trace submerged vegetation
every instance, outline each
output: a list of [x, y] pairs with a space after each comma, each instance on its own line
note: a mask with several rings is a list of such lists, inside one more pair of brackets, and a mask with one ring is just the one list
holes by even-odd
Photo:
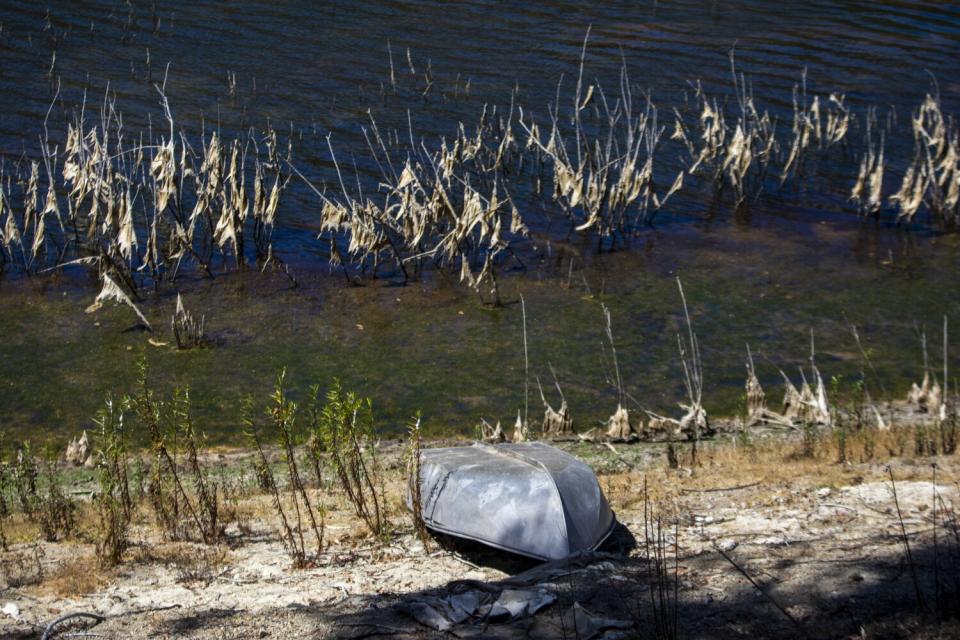
[[[892, 224], [858, 226], [852, 214], [839, 232], [886, 233], [874, 248], [869, 237], [853, 240], [848, 262], [868, 256], [877, 270], [924, 271], [919, 259], [903, 268], [890, 242], [937, 241], [938, 274], [950, 269], [957, 217], [960, 167], [952, 88], [922, 81], [898, 93], [893, 105], [828, 70], [801, 71], [803, 60], [777, 71], [774, 83], [749, 44], [708, 61], [718, 72], [687, 68], [656, 76], [639, 62], [631, 35], [595, 27], [544, 44], [559, 51], [543, 74], [520, 69], [513, 87], [498, 72], [482, 82], [466, 67], [450, 85], [437, 75], [438, 64], [381, 39], [361, 71], [360, 96], [347, 96], [339, 83], [330, 102], [305, 91], [313, 138], [303, 112], [289, 116], [275, 104], [234, 121], [257, 97], [256, 81], [232, 68], [219, 70], [217, 86], [199, 90], [177, 56], [146, 54], [130, 71], [140, 85], [134, 90], [114, 83], [109, 74], [82, 85], [64, 55], [72, 30], [48, 16], [42, 27], [51, 56], [35, 104], [42, 106], [20, 144], [5, 145], [0, 170], [0, 263], [11, 305], [26, 288], [97, 289], [89, 295], [90, 325], [124, 318], [170, 337], [85, 333], [82, 342], [138, 350], [140, 343], [195, 351], [159, 366], [171, 387], [242, 351], [247, 368], [269, 352], [271, 368], [295, 362], [304, 326], [278, 328], [281, 311], [261, 323], [265, 307], [289, 304], [289, 299], [260, 301], [257, 314], [246, 312], [263, 290], [245, 294], [258, 271], [274, 272], [285, 286], [308, 282], [300, 270], [334, 271], [352, 285], [383, 277], [391, 283], [459, 283], [485, 306], [510, 306], [521, 286], [536, 286], [544, 272], [567, 275], [565, 288], [620, 311], [608, 292], [644, 287], [638, 271], [677, 272], [674, 258], [635, 261], [619, 272], [587, 273], [605, 260], [592, 254], [664, 242], [650, 226], [697, 220], [676, 233], [668, 252], [679, 255], [719, 211], [730, 210], [737, 226], [760, 208], [803, 210], [796, 236], [822, 235], [809, 221], [824, 222], [823, 211], [872, 216]], [[15, 406], [17, 423], [74, 422], [92, 413], [90, 405], [38, 409], [25, 384], [15, 380], [0, 396]], [[575, 379], [574, 365], [559, 366], [566, 394], [552, 411], [555, 428], [568, 434], [572, 416], [595, 423], [595, 407], [585, 416], [582, 397], [602, 385]], [[119, 39], [127, 46], [140, 36], [176, 35], [173, 20], [157, 14], [145, 29], [131, 18]], [[139, 352], [127, 358], [97, 353], [97, 397]], [[430, 390], [467, 405], [504, 394], [504, 385], [477, 393], [462, 382], [457, 389]], [[491, 358], [485, 368], [513, 369], [488, 334], [467, 339]], [[638, 412], [619, 389], [619, 404], [631, 414], [660, 411], [671, 428], [672, 389], [664, 389], [663, 401]], [[832, 299], [796, 322], [804, 332], [811, 316], [830, 322], [849, 311]], [[814, 286], [787, 283], [768, 321]], [[208, 381], [192, 399], [199, 411], [211, 413], [220, 399]], [[419, 405], [413, 399], [390, 411], [395, 431]], [[396, 340], [434, 332], [426, 313], [414, 329], [397, 330]], [[629, 415], [604, 407], [625, 439], [630, 439]], [[654, 356], [680, 380], [674, 354], [658, 347]], [[215, 119], [197, 95], [225, 99]], [[335, 366], [312, 365], [309, 376], [333, 377]], [[560, 330], [569, 341], [587, 324], [570, 322]], [[244, 389], [222, 400], [230, 407], [255, 384], [248, 375]], [[3, 326], [30, 324], [12, 309]], [[111, 300], [133, 308], [112, 314], [102, 308]], [[525, 272], [526, 283], [506, 282], [507, 272]], [[336, 354], [360, 365], [350, 344]], [[640, 334], [630, 328], [621, 340], [630, 347]], [[722, 384], [730, 397], [737, 384], [725, 373]], [[905, 357], [894, 368], [899, 382], [905, 378]], [[348, 371], [342, 377], [354, 385], [364, 374]], [[75, 370], [57, 372], [72, 380], [86, 375]], [[888, 232], [894, 222], [917, 233]], [[529, 377], [522, 422], [529, 418]], [[684, 278], [701, 264], [684, 263]], [[17, 344], [23, 352], [51, 347]], [[747, 302], [728, 311], [745, 316]], [[329, 341], [314, 340], [309, 348], [323, 349]], [[650, 298], [669, 299], [660, 286]], [[876, 308], [896, 297], [878, 295]], [[739, 250], [727, 245], [729, 265]], [[266, 344], [280, 334], [286, 344]]]

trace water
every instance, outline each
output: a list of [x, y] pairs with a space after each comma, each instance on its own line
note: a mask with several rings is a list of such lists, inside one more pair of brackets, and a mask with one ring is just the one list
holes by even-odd
[[[945, 111], [955, 113], [960, 95], [956, 61], [960, 55], [960, 4], [935, 2], [641, 2], [604, 5], [556, 2], [538, 8], [489, 2], [231, 3], [5, 2], [0, 12], [0, 149], [8, 166], [23, 155], [36, 158], [47, 108], [51, 140], [62, 142], [66, 123], [85, 101], [94, 118], [109, 86], [131, 135], [163, 124], [155, 84], [164, 81], [177, 126], [193, 137], [217, 127], [228, 135], [271, 123], [293, 137], [295, 165], [316, 184], [334, 183], [327, 134], [343, 160], [354, 158], [363, 182], [376, 181], [360, 129], [371, 111], [382, 129], [407, 134], [408, 116], [416, 137], [435, 141], [477, 121], [485, 103], [508, 107], [513, 89], [525, 108], [543, 118], [562, 75], [568, 92], [576, 75], [586, 28], [591, 27], [584, 76], [613, 90], [622, 58], [636, 86], [650, 92], [664, 115], [691, 97], [691, 82], [699, 79], [711, 94], [732, 95], [729, 53], [734, 46], [737, 69], [748, 75], [759, 103], [789, 128], [793, 88], [805, 69], [810, 92], [843, 92], [858, 113], [873, 105], [894, 125], [887, 149], [895, 176], [913, 152], [907, 117], [937, 80]], [[816, 169], [808, 182], [771, 192], [740, 213], [694, 186], [622, 253], [598, 257], [578, 243], [564, 244], [544, 223], [523, 251], [531, 269], [505, 277], [505, 298], [515, 302], [523, 292], [530, 321], [532, 405], [540, 412], [534, 375], [550, 390], [554, 364], [581, 429], [610, 413], [614, 399], [603, 349], [600, 301], [610, 306], [629, 392], [648, 408], [669, 412], [683, 393], [674, 347], [679, 305], [673, 276], [682, 273], [705, 351], [708, 408], [722, 414], [737, 409], [745, 341], [762, 353], [765, 383], [804, 361], [810, 327], [816, 330], [826, 374], [854, 378], [861, 367], [844, 318], [859, 326], [876, 351], [882, 386], [899, 393], [916, 371], [920, 353], [913, 322], [935, 327], [944, 313], [958, 317], [958, 242], [924, 218], [908, 229], [858, 220], [846, 201], [858, 148]], [[284, 202], [277, 248], [299, 276], [301, 289], [288, 292], [285, 279], [248, 274], [182, 281], [189, 306], [207, 314], [214, 347], [188, 354], [150, 347], [122, 309], [84, 316], [93, 288], [82, 274], [27, 280], [13, 275], [0, 284], [0, 424], [20, 435], [67, 435], [86, 423], [107, 391], [130, 392], [135, 360], [146, 353], [159, 385], [190, 384], [206, 428], [221, 442], [235, 439], [239, 397], [251, 391], [263, 396], [278, 367], [288, 365], [300, 390], [337, 374], [376, 400], [386, 429], [398, 429], [416, 409], [423, 409], [431, 430], [469, 432], [478, 418], [511, 420], [523, 399], [520, 305], [491, 310], [479, 305], [474, 294], [433, 275], [417, 285], [349, 287], [327, 273], [324, 250], [315, 239], [319, 204], [306, 187], [297, 183]], [[148, 315], [162, 327], [172, 308], [173, 292], [162, 292], [144, 302]], [[390, 43], [398, 89], [390, 87]], [[423, 96], [429, 67], [434, 86]]]

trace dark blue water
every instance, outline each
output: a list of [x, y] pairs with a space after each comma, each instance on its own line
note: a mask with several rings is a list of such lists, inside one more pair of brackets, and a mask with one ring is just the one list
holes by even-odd
[[[760, 106], [779, 118], [778, 131], [789, 131], [793, 89], [806, 69], [810, 93], [846, 93], [851, 108], [861, 113], [871, 104], [894, 125], [887, 153], [894, 170], [910, 160], [912, 145], [908, 115], [936, 85], [949, 112], [954, 111], [960, 97], [960, 4], [936, 2], [828, 2], [696, 1], [591, 3], [411, 2], [112, 2], [21, 2], [6, 0], [0, 10], [0, 148], [9, 164], [21, 155], [36, 156], [44, 117], [60, 84], [49, 125], [52, 140], [62, 139], [67, 121], [87, 99], [87, 115], [95, 120], [106, 93], [115, 96], [128, 135], [135, 136], [163, 123], [155, 85], [164, 79], [177, 127], [194, 138], [216, 127], [228, 135], [272, 125], [293, 138], [295, 164], [318, 186], [333, 180], [327, 133], [348, 169], [356, 162], [361, 179], [376, 181], [361, 132], [371, 112], [382, 129], [408, 138], [408, 114], [415, 138], [430, 141], [453, 137], [461, 121], [471, 130], [485, 105], [499, 105], [502, 114], [516, 88], [516, 102], [543, 119], [563, 76], [566, 95], [572, 92], [586, 28], [592, 28], [584, 72], [587, 80], [615, 90], [621, 62], [625, 62], [636, 90], [649, 92], [669, 126], [671, 109], [691, 99], [691, 82], [700, 80], [710, 94], [732, 95], [729, 53], [735, 49], [737, 69], [747, 75]], [[284, 205], [281, 242], [292, 262], [319, 251], [313, 240], [318, 210], [317, 199], [302, 185], [292, 188]], [[828, 172], [837, 179], [815, 185], [815, 205], [829, 213], [844, 209], [858, 148]], [[672, 214], [702, 216], [710, 209], [705, 193], [687, 190], [677, 199]], [[665, 177], [675, 172], [668, 152], [658, 167]], [[391, 50], [397, 89], [391, 86]]]

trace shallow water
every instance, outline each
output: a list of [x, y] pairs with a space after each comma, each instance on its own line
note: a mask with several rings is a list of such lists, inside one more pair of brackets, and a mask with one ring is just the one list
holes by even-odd
[[[525, 405], [521, 293], [526, 306], [530, 364], [529, 411], [532, 421], [542, 414], [537, 378], [554, 407], [560, 404], [549, 366], [553, 366], [580, 430], [593, 426], [612, 412], [617, 404], [610, 353], [604, 345], [603, 303], [611, 309], [616, 348], [629, 406], [677, 416], [684, 391], [675, 338], [684, 321], [674, 276], [681, 275], [704, 357], [706, 406], [716, 416], [741, 411], [747, 342], [751, 345], [759, 373], [774, 406], [781, 396], [780, 367], [799, 384], [798, 366], [806, 366], [811, 329], [816, 336], [817, 362], [833, 391], [847, 397], [864, 369], [872, 395], [899, 396], [922, 372], [922, 353], [914, 322], [929, 333], [931, 358], [938, 364], [941, 314], [960, 315], [960, 303], [954, 295], [960, 248], [953, 237], [936, 243], [853, 225], [813, 225], [806, 234], [786, 233], [782, 226], [702, 229], [686, 234], [652, 234], [630, 250], [583, 262], [558, 262], [555, 247], [534, 272], [505, 278], [505, 308], [482, 306], [474, 294], [440, 279], [401, 288], [382, 283], [353, 288], [320, 273], [306, 278], [298, 290], [290, 290], [280, 276], [230, 275], [215, 283], [196, 282], [184, 292], [186, 305], [205, 316], [212, 347], [184, 352], [149, 345], [127, 309], [109, 307], [89, 317], [82, 312], [91, 297], [61, 284], [24, 287], [0, 297], [0, 319], [5, 337], [0, 346], [0, 394], [6, 428], [20, 435], [64, 435], [86, 425], [106, 395], [133, 392], [137, 359], [146, 356], [155, 386], [190, 385], [198, 421], [214, 442], [237, 442], [240, 399], [251, 393], [264, 405], [276, 372], [286, 365], [294, 399], [304, 400], [309, 385], [341, 377], [347, 386], [373, 398], [383, 431], [395, 434], [421, 409], [428, 434], [470, 433], [481, 418], [510, 425]], [[165, 294], [144, 305], [149, 318], [162, 327], [176, 300]], [[876, 373], [863, 362], [846, 321], [856, 325]]]
[[[328, 272], [315, 236], [317, 202], [301, 184], [285, 202], [278, 247], [302, 283], [294, 292], [276, 275], [235, 274], [181, 283], [188, 307], [206, 316], [213, 347], [186, 353], [150, 346], [122, 308], [84, 315], [93, 288], [76, 272], [52, 279], [11, 276], [0, 283], [0, 425], [20, 435], [64, 437], [86, 424], [108, 391], [130, 392], [137, 358], [146, 355], [158, 385], [190, 384], [201, 424], [217, 442], [235, 439], [242, 394], [265, 396], [278, 367], [288, 366], [290, 383], [302, 399], [306, 386], [338, 377], [374, 399], [385, 430], [397, 430], [420, 408], [430, 431], [469, 433], [480, 417], [510, 423], [525, 403], [520, 293], [525, 299], [530, 346], [530, 415], [541, 412], [536, 375], [553, 403], [552, 363], [581, 429], [609, 415], [617, 401], [604, 348], [601, 302], [611, 308], [619, 360], [629, 394], [648, 409], [670, 413], [684, 396], [675, 340], [681, 317], [674, 276], [681, 274], [704, 351], [707, 408], [718, 415], [736, 411], [742, 390], [745, 343], [752, 344], [764, 383], [775, 383], [782, 367], [797, 379], [815, 330], [820, 368], [844, 390], [864, 367], [844, 318], [858, 326], [879, 374], [869, 377], [874, 392], [902, 393], [922, 363], [914, 321], [938, 336], [942, 314], [960, 317], [957, 239], [921, 222], [908, 229], [858, 220], [845, 203], [853, 164], [786, 193], [770, 193], [740, 213], [698, 191], [685, 194], [626, 250], [595, 257], [591, 247], [561, 243], [546, 228], [526, 250], [529, 270], [505, 275], [503, 309], [483, 308], [474, 294], [436, 274], [404, 288], [380, 282], [354, 288]], [[90, 111], [96, 111], [107, 86], [115, 93], [129, 131], [143, 130], [162, 119], [155, 88], [169, 63], [167, 90], [178, 126], [195, 135], [216, 126], [227, 132], [273, 123], [294, 136], [296, 165], [318, 184], [333, 177], [326, 136], [369, 177], [360, 128], [371, 109], [383, 129], [407, 130], [407, 110], [417, 136], [432, 140], [453, 134], [458, 122], [475, 123], [485, 103], [509, 105], [511, 90], [533, 111], [545, 114], [560, 75], [575, 76], [586, 26], [592, 25], [585, 72], [614, 87], [622, 56], [636, 85], [650, 91], [664, 113], [691, 93], [687, 81], [701, 80], [711, 93], [731, 93], [729, 52], [735, 44], [738, 69], [749, 75], [759, 102], [789, 126], [792, 90], [806, 68], [810, 91], [846, 93], [854, 109], [874, 105], [905, 123], [936, 77], [946, 110], [954, 113], [960, 97], [956, 61], [960, 55], [960, 5], [935, 2], [645, 2], [592, 6], [557, 1], [537, 8], [489, 2], [232, 3], [125, 3], [106, 1], [60, 3], [4, 2], [0, 14], [0, 149], [7, 163], [35, 154], [58, 78], [61, 89], [48, 126], [55, 140], [86, 93]], [[164, 339], [175, 293], [149, 297], [144, 308]], [[890, 158], [910, 159], [909, 128], [889, 141]], [[399, 90], [390, 90], [389, 41]], [[435, 86], [422, 96], [428, 64]], [[236, 74], [236, 91], [231, 95], [227, 74]]]

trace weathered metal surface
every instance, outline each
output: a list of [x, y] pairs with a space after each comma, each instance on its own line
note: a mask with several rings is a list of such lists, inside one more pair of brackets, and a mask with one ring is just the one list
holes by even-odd
[[608, 536], [614, 525], [615, 519], [593, 471], [578, 459], [550, 445], [536, 442], [492, 445], [478, 443], [473, 446], [422, 450], [421, 495], [423, 519], [429, 528], [519, 554], [543, 560], [562, 559], [576, 552], [594, 549]]

